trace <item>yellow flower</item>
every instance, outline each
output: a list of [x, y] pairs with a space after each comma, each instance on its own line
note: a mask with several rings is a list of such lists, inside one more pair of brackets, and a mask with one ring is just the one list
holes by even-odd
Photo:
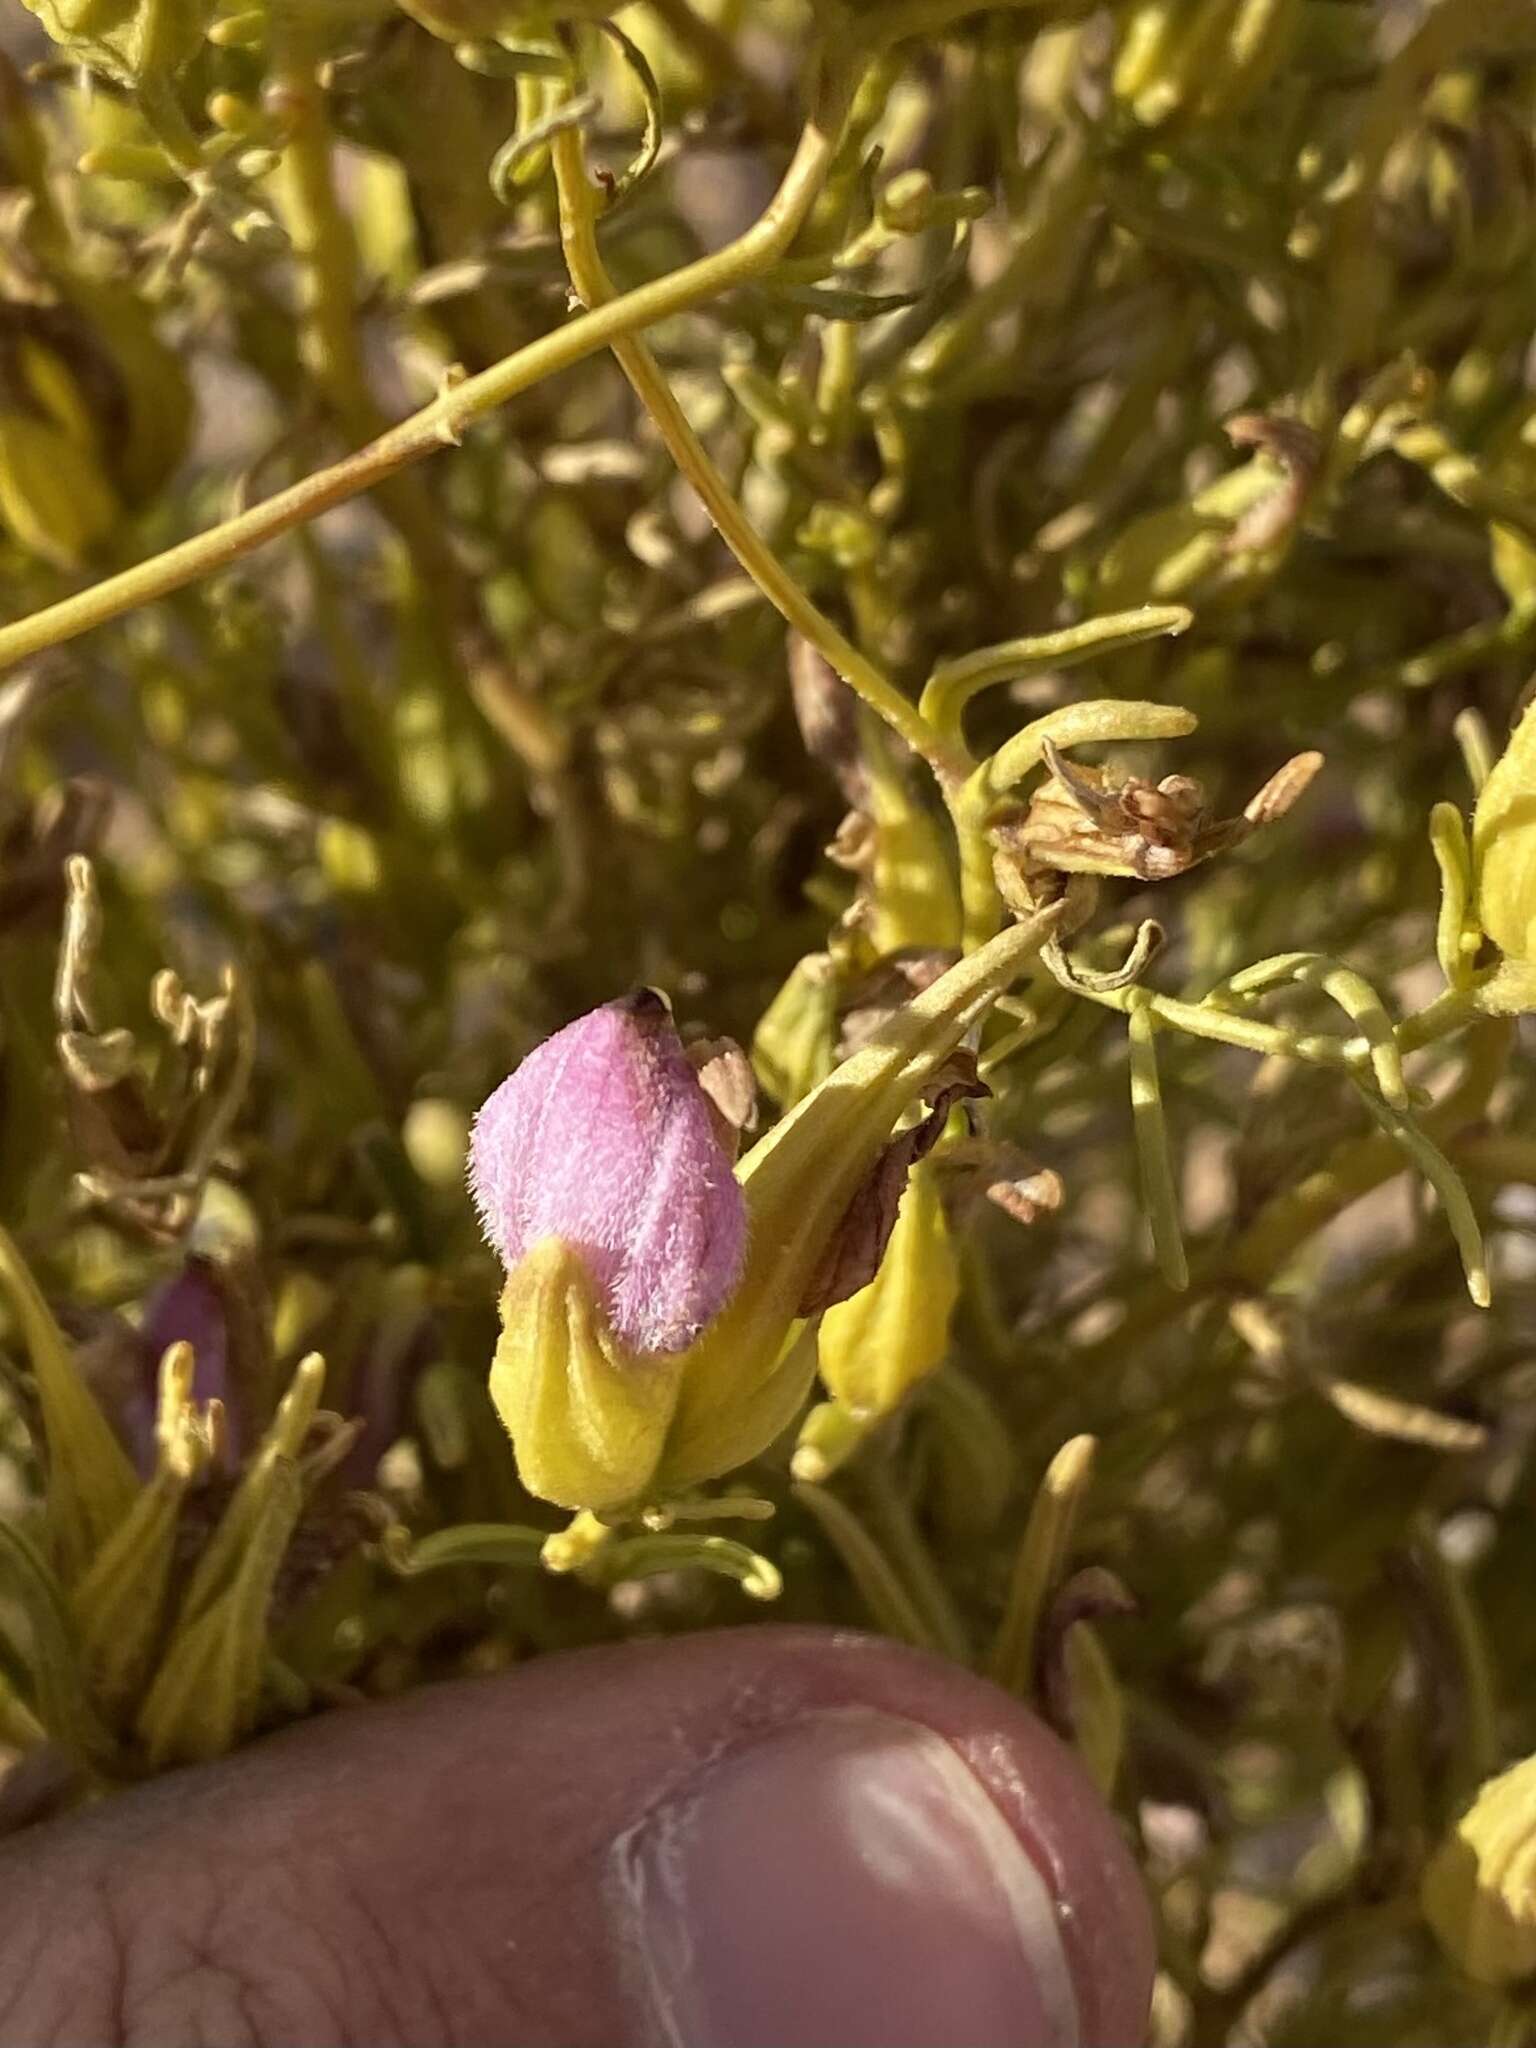
[[825, 1311], [817, 1334], [818, 1373], [833, 1398], [808, 1415], [795, 1461], [799, 1477], [823, 1479], [872, 1425], [895, 1411], [914, 1387], [940, 1366], [948, 1349], [950, 1320], [959, 1292], [959, 1263], [938, 1190], [938, 1174], [931, 1160], [914, 1165], [883, 1260], [871, 1283]]
[[1445, 1950], [1467, 1975], [1483, 1985], [1505, 1987], [1536, 1975], [1536, 1757], [1531, 1757], [1489, 1781], [1431, 1858], [1422, 1883], [1421, 1902], [1424, 1915]]
[[1536, 705], [1531, 706], [1514, 729], [1504, 753], [1495, 764], [1478, 799], [1473, 822], [1473, 855], [1478, 923], [1503, 954], [1502, 963], [1480, 994], [1484, 1006], [1502, 1014], [1536, 1009]]
[[[789, 1426], [810, 1391], [815, 1351], [802, 1335], [845, 1219], [877, 1167], [897, 1120], [934, 1080], [968, 1031], [1050, 934], [1059, 913], [1052, 908], [996, 937], [899, 1010], [756, 1144], [734, 1170], [744, 1213], [745, 1258], [734, 1265], [737, 1229], [660, 1021], [646, 1013], [637, 1032], [584, 1019], [568, 1029], [593, 1056], [573, 1088], [558, 1037], [536, 1052], [481, 1114], [471, 1172], [487, 1228], [509, 1267], [491, 1389], [528, 1488], [561, 1506], [605, 1512], [669, 1497], [749, 1462]], [[535, 1101], [536, 1062], [548, 1071], [554, 1102]], [[637, 1181], [629, 1168], [642, 1156], [652, 1163]]]

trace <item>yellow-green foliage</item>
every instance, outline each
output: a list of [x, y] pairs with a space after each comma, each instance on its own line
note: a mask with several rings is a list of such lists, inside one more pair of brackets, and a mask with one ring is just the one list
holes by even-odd
[[[1531, 1066], [1536, 664], [1536, 14], [1526, 0], [656, 0], [0, 1], [0, 1762], [50, 1740], [86, 1798], [324, 1706], [596, 1640], [781, 1615], [881, 1628], [987, 1671], [1052, 1717], [1123, 1814], [1164, 1918], [1157, 2046], [1529, 2040], [1526, 1763], [1536, 1740]], [[638, 1362], [613, 1349], [579, 1251], [553, 1239], [503, 1287], [463, 1186], [469, 1118], [523, 1054], [570, 1019], [640, 983], [661, 987], [720, 1069], [752, 1230], [742, 1285], [685, 1354]]]

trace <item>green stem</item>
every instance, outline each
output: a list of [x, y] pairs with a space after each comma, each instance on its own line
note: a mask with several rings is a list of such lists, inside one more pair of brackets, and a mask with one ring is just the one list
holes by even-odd
[[353, 454], [218, 526], [133, 567], [0, 629], [0, 672], [215, 572], [337, 505], [374, 488], [401, 469], [459, 441], [465, 428], [540, 382], [621, 339], [760, 275], [787, 249], [807, 217], [829, 171], [853, 84], [846, 71], [830, 69], [779, 189], [755, 224], [727, 246], [594, 309], [509, 355], [480, 374], [445, 390], [431, 403]]
[[[678, 467], [700, 497], [730, 551], [788, 623], [822, 653], [842, 679], [922, 757], [948, 785], [959, 781], [967, 764], [941, 738], [881, 670], [812, 603], [752, 526], [690, 424], [648, 346], [639, 338], [620, 336], [612, 341], [614, 353]], [[596, 192], [586, 172], [583, 138], [574, 126], [552, 137], [551, 150], [559, 197], [561, 238], [574, 289], [586, 306], [599, 309], [616, 301], [595, 240]]]
[[[1179, 1294], [1159, 1278], [1132, 1292], [1120, 1322], [1104, 1337], [1076, 1354], [1080, 1371], [1087, 1374], [1096, 1360], [1123, 1358], [1132, 1347], [1179, 1315], [1188, 1305], [1228, 1286], [1256, 1292], [1265, 1291], [1305, 1243], [1355, 1202], [1406, 1169], [1405, 1154], [1394, 1137], [1378, 1132], [1341, 1144], [1321, 1167], [1271, 1200], [1229, 1247], [1211, 1253], [1196, 1264], [1189, 1295]], [[1513, 1031], [1509, 1020], [1487, 1020], [1470, 1043], [1467, 1069], [1449, 1094], [1420, 1117], [1419, 1128], [1438, 1144], [1450, 1144], [1458, 1133], [1479, 1122], [1505, 1068]]]
[[1460, 1807], [1495, 1770], [1501, 1757], [1495, 1666], [1487, 1633], [1462, 1572], [1444, 1556], [1431, 1530], [1425, 1530], [1413, 1546], [1413, 1556], [1434, 1601], [1456, 1669], [1461, 1719], [1452, 1755], [1452, 1779], [1447, 1802]]
[[[1264, 1287], [1305, 1241], [1355, 1201], [1403, 1169], [1403, 1154], [1395, 1138], [1383, 1132], [1341, 1145], [1326, 1165], [1272, 1201], [1233, 1245], [1226, 1261], [1227, 1270], [1249, 1287]], [[1437, 1142], [1445, 1142], [1482, 1115], [1505, 1065], [1510, 1039], [1509, 1027], [1502, 1022], [1490, 1024], [1477, 1042], [1464, 1077], [1446, 1098], [1420, 1118], [1420, 1129]]]
[[1196, 730], [1196, 715], [1179, 706], [1107, 699], [1078, 701], [1046, 714], [1020, 730], [975, 771], [965, 796], [980, 812], [1003, 795], [1042, 762], [1047, 739], [1062, 750], [1079, 745], [1183, 737]]
[[[355, 237], [334, 185], [331, 135], [311, 28], [304, 7], [287, 7], [274, 16], [274, 78], [288, 130], [284, 160], [288, 226], [295, 249], [306, 270], [306, 321], [318, 382], [347, 439], [360, 444], [374, 441], [388, 425], [371, 389], [361, 340]], [[460, 600], [449, 609], [463, 610], [463, 579], [419, 479], [404, 473], [387, 478], [379, 487], [379, 502], [406, 544], [422, 587]]]
[[1405, 1053], [1421, 1049], [1476, 1022], [1481, 1014], [1472, 990], [1452, 988], [1445, 991], [1422, 1010], [1406, 1019], [1398, 1026], [1396, 1035], [1400, 1049]]
[[877, 1457], [867, 1460], [859, 1476], [876, 1538], [882, 1541], [894, 1567], [899, 1571], [916, 1607], [920, 1610], [943, 1654], [964, 1666], [971, 1661], [965, 1621], [917, 1525], [910, 1506], [889, 1467]]
[[1002, 903], [995, 877], [992, 845], [987, 835], [984, 814], [966, 804], [963, 793], [960, 801], [952, 807], [956, 828], [962, 913], [963, 949], [972, 953], [992, 937], [1002, 923]]
[[794, 1497], [812, 1518], [843, 1565], [878, 1629], [895, 1639], [936, 1654], [942, 1649], [929, 1623], [887, 1555], [851, 1508], [827, 1487], [799, 1484], [792, 1487]]
[[374, 438], [383, 426], [369, 388], [359, 332], [354, 243], [350, 225], [338, 201], [332, 177], [330, 134], [310, 40], [296, 12], [285, 9], [274, 21], [275, 60], [272, 72], [286, 131], [285, 160], [288, 223], [295, 250], [306, 271], [306, 314], [318, 381], [340, 418], [364, 440]]
[[1368, 1112], [1398, 1142], [1435, 1189], [1462, 1259], [1469, 1293], [1476, 1306], [1487, 1308], [1491, 1298], [1486, 1253], [1475, 1211], [1462, 1180], [1442, 1151], [1415, 1125], [1363, 1087], [1358, 1091]]
[[[1144, 1000], [1152, 1015], [1165, 1024], [1196, 1037], [1231, 1045], [1264, 1057], [1300, 1058], [1343, 1069], [1354, 1065], [1348, 1050], [1355, 1042], [1316, 1034], [1302, 1035], [1293, 1029], [1237, 1014], [1208, 1003], [1195, 1003], [1134, 988], [1104, 990], [1078, 984], [1075, 990], [1086, 999], [1130, 1016]], [[1361, 1039], [1362, 1057], [1370, 1048]]]
[[937, 728], [959, 739], [963, 711], [977, 693], [1002, 682], [1018, 682], [1114, 653], [1158, 636], [1184, 633], [1193, 622], [1193, 614], [1183, 606], [1143, 606], [1131, 611], [1092, 618], [1062, 630], [998, 643], [936, 665], [920, 698], [920, 708]]
[[1361, 1039], [1345, 1042], [1345, 1059], [1369, 1058], [1382, 1095], [1398, 1109], [1407, 1109], [1410, 1100], [1402, 1070], [1402, 1050], [1383, 1002], [1362, 975], [1330, 956], [1297, 950], [1264, 960], [1238, 972], [1207, 994], [1205, 1003], [1214, 1006], [1222, 993], [1245, 999], [1290, 981], [1318, 989], [1331, 998], [1360, 1029]]
[[1133, 991], [1143, 999], [1132, 1004], [1129, 1014], [1129, 1064], [1132, 1110], [1144, 1204], [1149, 1219], [1159, 1266], [1169, 1285], [1180, 1292], [1188, 1288], [1189, 1272], [1180, 1223], [1177, 1181], [1165, 1117], [1155, 1051], [1155, 1024], [1151, 999], [1145, 991]]
[[[1372, 1063], [1386, 1094], [1398, 1070], [1388, 1043], [1394, 1041], [1398, 1056], [1422, 1049], [1476, 1021], [1481, 1014], [1471, 991], [1449, 990], [1388, 1034], [1377, 1019], [1369, 1032], [1345, 1039], [1318, 1033], [1305, 1033], [1227, 1010], [1209, 998], [1194, 1003], [1159, 993], [1150, 993], [1150, 1008], [1159, 1021], [1195, 1036], [1266, 1056], [1293, 1058], [1350, 1072]], [[1129, 1015], [1142, 992], [1132, 988], [1104, 990], [1078, 984], [1075, 992], [1102, 1006]], [[1352, 1001], [1377, 1001], [1366, 983], [1354, 987], [1355, 976], [1346, 987]], [[1341, 969], [1327, 978], [1333, 984], [1350, 971]], [[1293, 961], [1315, 961], [1321, 956], [1286, 956]], [[1329, 986], [1326, 992], [1339, 1000], [1339, 986]], [[1234, 987], [1243, 978], [1232, 977]]]

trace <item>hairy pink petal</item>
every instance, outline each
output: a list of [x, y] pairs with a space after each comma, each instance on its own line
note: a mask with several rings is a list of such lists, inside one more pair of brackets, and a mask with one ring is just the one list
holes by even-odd
[[644, 992], [589, 1012], [538, 1046], [481, 1106], [470, 1146], [469, 1180], [487, 1238], [509, 1268], [537, 1241], [555, 1235], [581, 1253], [617, 1336], [638, 1354], [685, 1349], [727, 1301], [741, 1272], [747, 1209], [711, 1109], [659, 997]]

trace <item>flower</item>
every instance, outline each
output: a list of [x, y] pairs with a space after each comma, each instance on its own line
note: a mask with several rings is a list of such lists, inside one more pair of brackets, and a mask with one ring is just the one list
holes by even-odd
[[797, 1477], [824, 1479], [873, 1425], [899, 1409], [909, 1392], [942, 1364], [948, 1347], [950, 1319], [959, 1294], [959, 1262], [940, 1196], [937, 1170], [930, 1159], [914, 1164], [884, 1256], [871, 1283], [825, 1311], [818, 1331], [818, 1372], [832, 1399], [812, 1410], [803, 1427], [794, 1462]]
[[731, 1297], [742, 1269], [748, 1211], [715, 1108], [686, 1056], [663, 997], [647, 989], [581, 1016], [535, 1049], [481, 1107], [470, 1141], [469, 1179], [486, 1235], [508, 1268], [490, 1390], [529, 1490], [561, 1505], [599, 1510], [640, 1495], [653, 1478], [677, 1400], [684, 1354]]
[[1536, 1976], [1536, 1757], [1531, 1757], [1486, 1782], [1472, 1804], [1431, 1857], [1422, 1882], [1421, 1901], [1425, 1917], [1447, 1953], [1474, 1981], [1497, 1988]]
[[536, 1048], [484, 1104], [475, 1122], [470, 1149], [470, 1182], [485, 1232], [510, 1272], [543, 1240], [557, 1239], [578, 1254], [594, 1297], [619, 1343], [640, 1356], [684, 1351], [722, 1307], [741, 1272], [747, 1208], [709, 1102], [674, 1030], [665, 1000], [646, 989], [584, 1015]]
[[[711, 1111], [658, 998], [650, 994], [590, 1013], [537, 1049], [482, 1108], [471, 1142], [470, 1182], [489, 1237], [508, 1265], [490, 1388], [528, 1490], [559, 1505], [603, 1514], [662, 1499], [737, 1468], [763, 1452], [792, 1422], [810, 1390], [815, 1348], [803, 1339], [818, 1312], [871, 1278], [885, 1241], [877, 1224], [900, 1192], [883, 1161], [903, 1172], [920, 1147], [911, 1131], [891, 1144], [895, 1122], [941, 1078], [966, 1033], [1054, 930], [1060, 906], [1043, 910], [962, 961], [890, 1018], [753, 1146], [732, 1172]], [[874, 1252], [861, 1271], [857, 1243]]]
[[1131, 877], [1147, 882], [1169, 880], [1238, 844], [1291, 809], [1322, 765], [1322, 755], [1312, 751], [1292, 757], [1252, 798], [1240, 816], [1221, 820], [1213, 813], [1197, 780], [1173, 774], [1155, 785], [1135, 776], [1118, 782], [1105, 770], [1071, 762], [1048, 737], [1041, 744], [1051, 776], [1034, 794], [1020, 822], [1003, 824], [997, 836], [1006, 856], [1024, 859], [1026, 876], [1073, 873]]
[[1536, 704], [1526, 710], [1481, 790], [1472, 822], [1477, 922], [1504, 956], [1501, 964], [1479, 994], [1484, 1007], [1503, 1014], [1536, 1008]]

